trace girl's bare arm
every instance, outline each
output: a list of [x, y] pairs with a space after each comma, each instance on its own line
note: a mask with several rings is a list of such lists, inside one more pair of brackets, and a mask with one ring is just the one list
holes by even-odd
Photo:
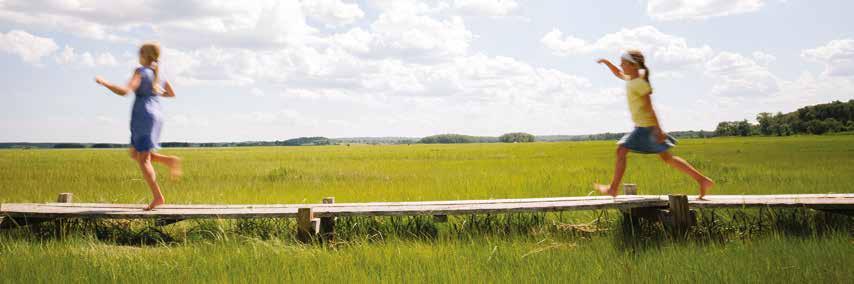
[[175, 97], [175, 93], [170, 82], [166, 81], [164, 85], [164, 93], [161, 95], [164, 97]]
[[659, 121], [657, 115], [652, 106], [651, 99], [650, 97], [651, 93], [648, 94], [641, 97], [644, 101], [644, 105], [648, 107], [649, 109], [648, 108], [649, 113], [651, 113], [653, 118], [655, 122], [655, 126], [654, 127], [657, 133], [656, 132], [657, 138], [657, 142], [660, 143], [664, 142], [666, 139], [666, 133], [661, 129]]
[[125, 87], [124, 86], [113, 84], [105, 80], [101, 76], [96, 76], [95, 82], [105, 87], [117, 95], [124, 96], [132, 91], [137, 89], [141, 81], [141, 77], [138, 73], [134, 73], [132, 77]]
[[599, 59], [597, 62], [601, 64], [605, 64], [612, 72], [615, 76], [622, 80], [625, 80], [625, 76], [622, 71], [610, 62], [609, 60], [605, 59]]

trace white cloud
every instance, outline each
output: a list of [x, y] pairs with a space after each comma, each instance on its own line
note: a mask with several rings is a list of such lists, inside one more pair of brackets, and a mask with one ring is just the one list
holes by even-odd
[[776, 56], [766, 53], [760, 51], [756, 51], [752, 53], [752, 55], [753, 59], [759, 64], [765, 66], [769, 65], [771, 63], [776, 60]]
[[52, 39], [33, 35], [21, 30], [13, 30], [6, 33], [0, 33], [0, 51], [16, 55], [20, 57], [24, 61], [30, 63], [38, 63], [42, 57], [47, 56], [55, 52], [58, 48], [57, 44]]
[[350, 24], [364, 16], [364, 13], [356, 3], [345, 3], [340, 0], [301, 0], [302, 7], [308, 16], [314, 19], [316, 19], [330, 26], [338, 26]]
[[833, 40], [822, 46], [802, 51], [801, 56], [807, 59], [819, 62], [825, 64], [825, 70], [823, 74], [827, 76], [850, 76], [854, 75], [854, 39], [843, 39], [839, 40]]
[[614, 33], [607, 34], [592, 42], [572, 36], [564, 36], [558, 29], [554, 29], [541, 39], [542, 43], [558, 55], [569, 55], [589, 53], [595, 51], [617, 52], [628, 49], [639, 49], [647, 56], [652, 68], [661, 68], [668, 70], [704, 63], [714, 52], [708, 45], [698, 46], [689, 46], [685, 38], [663, 33], [653, 26], [642, 26], [637, 28], [623, 29]]
[[[213, 42], [223, 45], [243, 46], [258, 45], [275, 46], [303, 40], [316, 31], [306, 24], [304, 9], [297, 0], [264, 0], [243, 2], [227, 1], [184, 1], [178, 2], [165, 0], [143, 1], [118, 1], [100, 0], [78, 1], [24, 0], [5, 0], [0, 11], [0, 20], [39, 29], [64, 31], [80, 37], [101, 40], [137, 42], [143, 38], [158, 37], [165, 41], [195, 47]], [[317, 17], [346, 21], [355, 13], [347, 3], [327, 10], [321, 3], [310, 6]], [[200, 43], [199, 38], [207, 39]]]
[[455, 0], [453, 5], [456, 10], [464, 14], [494, 16], [504, 16], [509, 14], [518, 7], [518, 3], [513, 0]]
[[760, 9], [764, 4], [765, 0], [647, 0], [647, 14], [656, 20], [662, 21], [683, 20], [700, 20], [715, 17], [754, 12]]
[[75, 65], [88, 67], [101, 66], [115, 66], [118, 64], [116, 59], [110, 52], [100, 53], [94, 56], [91, 52], [76, 53], [73, 47], [66, 45], [62, 50], [55, 55], [55, 59], [57, 63], [67, 65]]
[[371, 24], [371, 30], [373, 34], [371, 45], [384, 51], [386, 55], [403, 56], [409, 58], [422, 58], [436, 59], [442, 57], [465, 54], [473, 37], [472, 33], [467, 29], [462, 18], [456, 16], [441, 20], [422, 14], [423, 9], [418, 9], [408, 6], [393, 5], [381, 14], [375, 22]]
[[593, 51], [595, 47], [589, 44], [583, 39], [568, 35], [564, 37], [561, 31], [556, 28], [554, 28], [540, 39], [541, 43], [551, 50], [557, 55], [567, 56], [572, 55], [581, 54]]
[[721, 52], [717, 56], [706, 62], [706, 74], [716, 82], [711, 94], [730, 96], [749, 96], [757, 94], [767, 94], [774, 93], [780, 90], [779, 86], [780, 80], [768, 70], [766, 66], [762, 66], [752, 59], [736, 53], [726, 52]]

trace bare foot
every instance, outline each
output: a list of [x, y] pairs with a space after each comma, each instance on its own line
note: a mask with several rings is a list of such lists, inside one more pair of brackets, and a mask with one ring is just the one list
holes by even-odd
[[606, 185], [594, 183], [594, 188], [604, 195], [611, 195], [612, 197], [616, 197], [617, 195], [617, 190], [612, 190], [609, 185]]
[[150, 211], [161, 205], [162, 205], [165, 203], [165, 199], [161, 197], [162, 198], [157, 198], [152, 201], [147, 207], [143, 208], [143, 211]]
[[168, 165], [170, 169], [170, 178], [174, 181], [180, 180], [181, 176], [183, 175], [181, 158], [175, 157], [173, 161], [170, 165]]
[[708, 178], [703, 179], [705, 180], [700, 181], [700, 192], [698, 198], [700, 200], [707, 200], [703, 197], [709, 192], [707, 191], [715, 185], [714, 181]]

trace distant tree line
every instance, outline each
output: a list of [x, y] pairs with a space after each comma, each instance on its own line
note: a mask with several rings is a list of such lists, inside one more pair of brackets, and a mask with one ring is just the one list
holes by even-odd
[[440, 134], [438, 135], [428, 136], [420, 139], [417, 143], [428, 144], [445, 144], [468, 143], [491, 143], [498, 142], [498, 137], [473, 136], [458, 134]]
[[501, 142], [508, 143], [517, 143], [534, 142], [535, 140], [535, 136], [531, 134], [519, 132], [514, 132], [516, 133], [510, 133], [504, 134], [499, 137], [499, 141]]
[[738, 121], [728, 121], [720, 122], [715, 131], [716, 136], [748, 136], [755, 135], [778, 136], [785, 136], [797, 134], [814, 134], [818, 135], [837, 132], [854, 131], [854, 99], [847, 102], [836, 101], [829, 103], [803, 107], [794, 112], [773, 114], [766, 112], [759, 113], [756, 118], [758, 124], [752, 124], [746, 120]]
[[331, 140], [325, 137], [301, 137], [280, 141], [258, 141], [236, 142], [214, 143], [200, 143], [178, 142], [165, 142], [161, 143], [161, 147], [167, 148], [168, 147], [237, 147], [260, 146], [303, 146], [326, 145], [330, 145], [334, 144]]

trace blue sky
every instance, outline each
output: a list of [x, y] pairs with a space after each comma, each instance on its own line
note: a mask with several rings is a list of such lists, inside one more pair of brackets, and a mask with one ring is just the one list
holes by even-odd
[[655, 91], [653, 99], [665, 130], [714, 129], [718, 121], [751, 118], [761, 111], [791, 111], [803, 105], [854, 99], [854, 23], [848, 15], [854, 8], [852, 1], [752, 0], [719, 0], [535, 1], [513, 0], [361, 1], [326, 0], [304, 1], [98, 1], [88, 0], [36, 1], [0, 0], [0, 82], [9, 101], [0, 105], [0, 141], [127, 142], [131, 97], [117, 97], [92, 82], [97, 74], [115, 82], [126, 82], [135, 66], [137, 47], [144, 41], [157, 40], [165, 48], [161, 67], [176, 89], [177, 99], [163, 99], [166, 120], [163, 141], [224, 141], [279, 140], [302, 136], [424, 136], [439, 133], [494, 135], [520, 130], [538, 135], [619, 132], [631, 129], [622, 83], [594, 60], [602, 57], [617, 61], [621, 49], [640, 48], [647, 56]]

